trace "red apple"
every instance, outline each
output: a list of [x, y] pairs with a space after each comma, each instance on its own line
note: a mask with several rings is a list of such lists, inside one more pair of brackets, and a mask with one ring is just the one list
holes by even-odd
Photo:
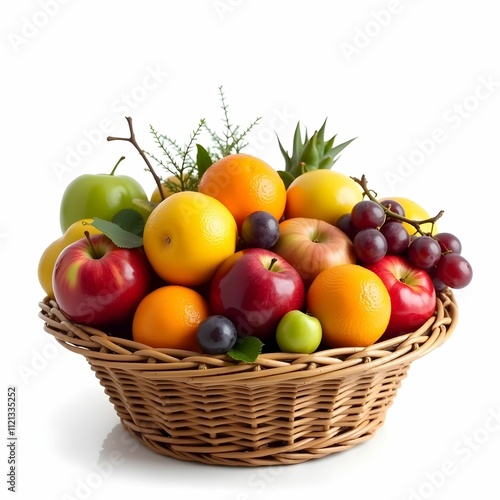
[[89, 236], [67, 246], [58, 257], [53, 271], [53, 288], [55, 298], [62, 312], [73, 322], [98, 328], [113, 328], [127, 325], [131, 320], [139, 302], [150, 290], [153, 273], [142, 248], [127, 249], [118, 247], [104, 234]]
[[294, 267], [300, 274], [307, 288], [318, 274], [325, 269], [336, 265], [356, 263], [356, 258], [351, 240], [342, 230], [325, 221], [309, 218], [292, 218], [280, 222], [280, 235], [278, 241], [271, 250], [280, 255]]
[[381, 278], [389, 293], [391, 301], [391, 314], [388, 327], [380, 339], [383, 340], [414, 331], [424, 324], [434, 314], [436, 306], [436, 294], [433, 282], [427, 271], [414, 265], [402, 256], [392, 255], [386, 255], [379, 262], [365, 266], [374, 272]]
[[289, 311], [302, 308], [305, 300], [305, 287], [299, 274], [290, 264], [277, 254], [267, 249], [249, 248], [237, 252], [225, 260], [217, 270], [211, 282], [209, 293], [209, 300], [213, 313], [222, 315], [230, 319], [235, 324], [239, 336], [243, 337], [252, 335], [264, 340], [274, 337], [277, 325], [282, 317]]

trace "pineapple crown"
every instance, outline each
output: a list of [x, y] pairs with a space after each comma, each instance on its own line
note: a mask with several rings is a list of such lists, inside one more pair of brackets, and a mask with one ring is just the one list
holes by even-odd
[[282, 154], [285, 160], [285, 170], [279, 171], [280, 175], [287, 186], [297, 177], [307, 171], [319, 169], [330, 169], [337, 160], [340, 152], [352, 142], [355, 138], [349, 140], [338, 145], [334, 146], [336, 135], [325, 141], [325, 131], [327, 119], [326, 118], [320, 129], [315, 131], [309, 139], [306, 128], [304, 138], [302, 138], [300, 127], [300, 122], [297, 123], [294, 133], [292, 155], [287, 152], [282, 145], [278, 136], [278, 143]]

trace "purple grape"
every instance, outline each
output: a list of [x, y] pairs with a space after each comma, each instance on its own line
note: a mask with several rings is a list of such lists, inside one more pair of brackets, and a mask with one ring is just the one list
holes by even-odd
[[251, 247], [269, 249], [275, 245], [279, 238], [279, 224], [276, 218], [270, 213], [266, 211], [255, 211], [247, 216], [243, 222], [241, 232], [241, 238], [243, 242], [247, 247]]
[[372, 264], [382, 259], [387, 254], [387, 242], [383, 234], [378, 230], [374, 228], [368, 228], [359, 231], [356, 235], [353, 241], [353, 245], [357, 258], [365, 264]]
[[358, 231], [351, 221], [351, 213], [346, 213], [339, 218], [336, 223], [336, 227], [342, 230], [352, 241]]
[[457, 254], [461, 254], [462, 246], [460, 240], [454, 235], [450, 233], [442, 232], [444, 233], [437, 233], [434, 237], [440, 245], [442, 253], [453, 252]]
[[443, 283], [451, 288], [458, 289], [463, 288], [469, 284], [473, 277], [473, 273], [471, 265], [464, 257], [457, 253], [451, 252], [443, 254], [436, 267], [437, 271], [437, 276]]
[[203, 320], [199, 325], [197, 331], [197, 340], [203, 352], [209, 354], [219, 354], [228, 352], [235, 344], [237, 340], [237, 331], [233, 322], [224, 316], [220, 315], [212, 315]]
[[392, 220], [384, 223], [380, 230], [386, 239], [387, 243], [387, 253], [395, 255], [404, 253], [408, 248], [410, 241], [410, 235], [404, 226], [400, 223], [394, 220]]
[[[394, 200], [387, 199], [380, 202], [383, 206], [387, 208], [392, 212], [396, 214], [404, 217], [405, 215], [405, 211], [403, 206], [398, 202]], [[388, 221], [395, 221], [399, 223], [403, 222], [402, 221], [398, 219], [392, 218], [388, 215], [387, 220]]]
[[378, 228], [385, 222], [385, 213], [383, 208], [377, 203], [371, 200], [363, 200], [354, 205], [351, 212], [351, 220], [354, 226], [359, 230], [370, 228]]
[[409, 245], [407, 253], [409, 260], [418, 267], [425, 268], [430, 268], [438, 263], [441, 257], [441, 248], [438, 242], [433, 237], [422, 235], [413, 239]]
[[441, 281], [437, 275], [437, 266], [434, 266], [426, 270], [431, 278], [435, 288], [436, 292], [441, 292], [447, 289], [447, 285]]

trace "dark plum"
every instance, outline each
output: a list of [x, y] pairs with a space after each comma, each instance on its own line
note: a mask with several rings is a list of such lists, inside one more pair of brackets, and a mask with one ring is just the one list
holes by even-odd
[[201, 322], [198, 327], [197, 334], [197, 340], [203, 352], [209, 354], [220, 354], [225, 353], [234, 347], [238, 337], [236, 328], [233, 322], [224, 316], [220, 315], [211, 315]]
[[275, 245], [279, 238], [279, 223], [275, 217], [270, 213], [266, 211], [255, 211], [247, 216], [243, 222], [241, 232], [241, 238], [245, 246], [251, 248], [260, 248], [269, 249]]

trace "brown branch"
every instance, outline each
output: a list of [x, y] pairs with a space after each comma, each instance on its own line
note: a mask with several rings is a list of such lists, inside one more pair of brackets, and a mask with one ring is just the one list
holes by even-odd
[[164, 193], [163, 192], [161, 179], [158, 176], [154, 170], [146, 155], [142, 149], [137, 142], [133, 128], [132, 121], [132, 117], [126, 117], [129, 128], [130, 133], [130, 137], [116, 137], [108, 136], [107, 139], [109, 141], [113, 141], [118, 140], [130, 142], [134, 146], [141, 156], [145, 162], [154, 179], [156, 184], [158, 187], [160, 196], [162, 200], [165, 199]]
[[[373, 201], [382, 207], [387, 217], [405, 222], [414, 227], [419, 234], [427, 236], [432, 236], [434, 225], [439, 218], [444, 214], [443, 210], [439, 211], [438, 214], [431, 218], [416, 221], [400, 215], [390, 210], [390, 208], [381, 204], [373, 193], [368, 187], [368, 183], [364, 174], [360, 179], [350, 176], [354, 181], [361, 186], [365, 195], [372, 201]], [[432, 223], [431, 231], [427, 233], [422, 230], [421, 226], [427, 223]]]

